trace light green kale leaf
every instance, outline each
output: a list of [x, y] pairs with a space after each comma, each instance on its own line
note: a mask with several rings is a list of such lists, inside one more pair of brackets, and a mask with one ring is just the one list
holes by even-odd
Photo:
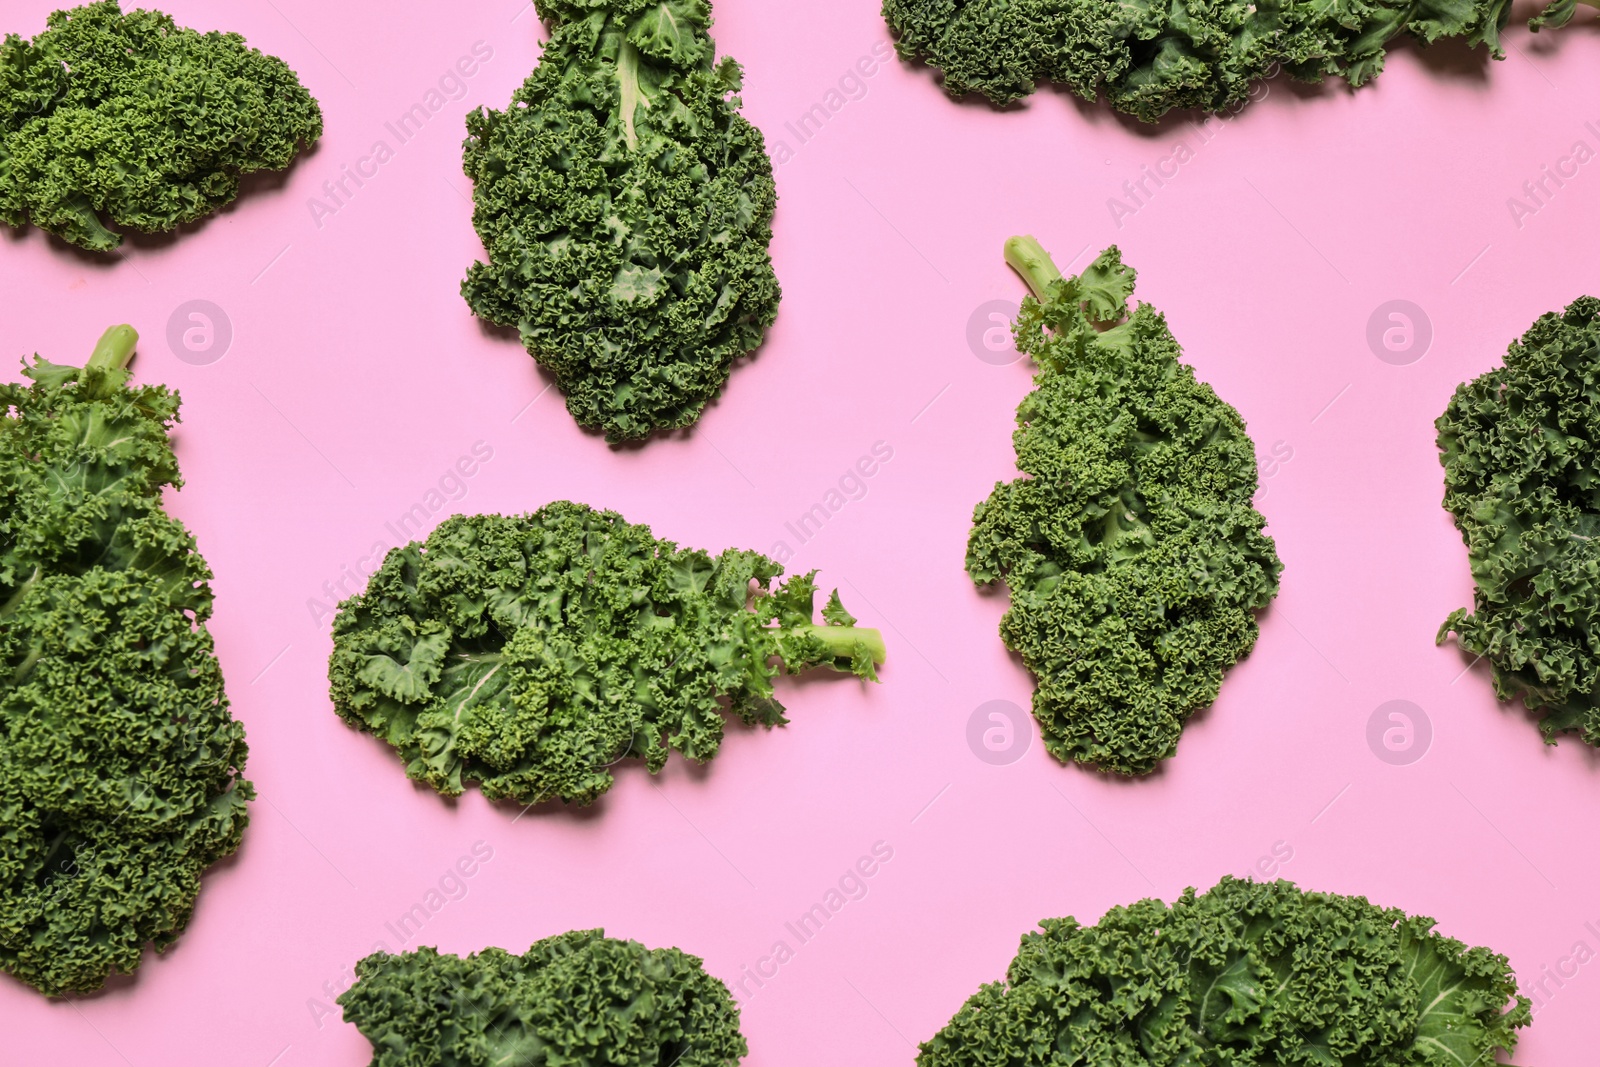
[[1033, 711], [1050, 754], [1125, 775], [1146, 774], [1174, 753], [1186, 720], [1215, 701], [1225, 671], [1251, 650], [1258, 633], [1256, 615], [1276, 594], [1281, 565], [1252, 500], [1258, 484], [1254, 447], [1239, 413], [1195, 377], [1161, 315], [1146, 304], [1127, 312], [1135, 277], [1113, 246], [1078, 277], [1064, 279], [1031, 237], [1009, 241], [1006, 254], [1037, 295], [1025, 297], [1015, 329], [1017, 348], [1036, 362], [1035, 388], [1019, 405], [1014, 441], [1021, 478], [999, 484], [975, 510], [965, 566], [979, 585], [1004, 581], [1011, 595], [1000, 633], [1037, 679]]
[[142, 9], [123, 15], [116, 0], [105, 0], [51, 14], [45, 31], [29, 42], [12, 33], [0, 45], [0, 221], [19, 227], [29, 222], [85, 249], [111, 252], [123, 242], [114, 226], [152, 233], [167, 232], [215, 213], [237, 197], [241, 177], [252, 172], [284, 169], [323, 132], [321, 110], [284, 61], [249, 48], [239, 35], [180, 29], [167, 14]]
[[1520, 994], [1506, 957], [1434, 933], [1434, 920], [1372, 905], [1365, 898], [1303, 891], [1284, 881], [1262, 884], [1226, 878], [1208, 893], [1188, 889], [1172, 906], [1154, 898], [1112, 909], [1093, 927], [1069, 918], [1044, 920], [1038, 932], [1025, 934], [1004, 981], [983, 986], [938, 1034], [921, 1046], [918, 1067], [1056, 1067], [1061, 1064], [1115, 1064], [1119, 1067], [1455, 1067], [1499, 1063], [1498, 1054], [1515, 1051], [1516, 1030], [1531, 1023], [1531, 1002]]
[[456, 516], [441, 524], [426, 540], [391, 551], [363, 593], [339, 605], [329, 677], [335, 708], [347, 722], [385, 739], [403, 755], [409, 776], [453, 797], [475, 780], [486, 796], [533, 804], [555, 799], [587, 805], [612, 786], [614, 763], [640, 757], [654, 774], [674, 750], [700, 763], [714, 757], [722, 741], [725, 709], [749, 724], [777, 725], [786, 721], [773, 693], [773, 677], [821, 666], [872, 679], [884, 653], [880, 634], [846, 623], [835, 594], [821, 626], [812, 621], [815, 586], [809, 574], [771, 588], [782, 567], [757, 553], [733, 549], [715, 557], [654, 537], [648, 528], [578, 504], [558, 501], [528, 516]]
[[240, 845], [253, 788], [242, 776], [247, 753], [243, 728], [231, 716], [219, 666], [205, 622], [211, 611], [210, 573], [186, 529], [162, 510], [162, 490], [180, 483], [168, 431], [177, 418], [178, 398], [160, 386], [129, 387], [127, 366], [137, 336], [126, 326], [109, 330], [85, 368], [36, 361], [23, 369], [31, 385], [0, 385], [0, 968], [50, 995], [92, 992], [114, 973], [133, 973], [148, 943], [164, 950], [181, 935], [194, 909], [202, 872]]
[[537, 942], [521, 958], [496, 947], [462, 958], [427, 947], [399, 955], [374, 954], [357, 963], [358, 982], [337, 999], [345, 1015], [373, 1044], [371, 1067], [494, 1067], [529, 1064], [629, 1067], [735, 1067], [749, 1051], [739, 1028], [739, 1011], [726, 986], [704, 970], [702, 961], [677, 949], [649, 949], [637, 942], [605, 938], [603, 929], [571, 932]]
[[[1031, 94], [1041, 82], [1057, 83], [1089, 101], [1104, 98], [1114, 109], [1153, 123], [1170, 110], [1192, 108], [1214, 113], [1239, 109], [1249, 100], [1257, 84], [1281, 70], [1297, 80], [1316, 83], [1331, 75], [1358, 87], [1381, 72], [1388, 44], [1403, 33], [1425, 45], [1444, 37], [1460, 37], [1502, 59], [1500, 35], [1509, 15], [1510, 0], [1455, 0], [1427, 5], [1375, 0], [1282, 0], [1265, 3], [1229, 0], [883, 0], [883, 13], [895, 33], [900, 56], [938, 68], [945, 90], [955, 96], [976, 92], [1001, 106]], [[1558, 0], [1535, 24], [1560, 25], [1570, 17], [1573, 0]]]
[[1600, 604], [1600, 456], [1600, 300], [1582, 296], [1561, 313], [1545, 313], [1507, 353], [1504, 365], [1458, 387], [1436, 425], [1445, 479], [1444, 501], [1466, 544], [1475, 589], [1473, 610], [1454, 611], [1439, 631], [1440, 644], [1454, 630], [1463, 649], [1490, 662], [1496, 694], [1506, 702], [1520, 697], [1527, 708], [1542, 712], [1541, 729], [1551, 744], [1561, 732], [1575, 731], [1590, 745], [1600, 746], [1600, 664], [1593, 641]]
[[737, 359], [756, 349], [777, 314], [780, 292], [768, 250], [777, 195], [762, 133], [739, 115], [741, 70], [730, 58], [717, 63], [709, 31], [712, 12], [702, 0], [542, 0], [537, 9], [552, 31], [539, 64], [504, 111], [481, 109], [469, 116], [464, 166], [474, 185], [474, 223], [488, 257], [470, 267], [461, 292], [476, 315], [495, 325], [516, 328], [529, 354], [554, 375], [574, 419], [618, 442], [692, 425], [725, 385]]

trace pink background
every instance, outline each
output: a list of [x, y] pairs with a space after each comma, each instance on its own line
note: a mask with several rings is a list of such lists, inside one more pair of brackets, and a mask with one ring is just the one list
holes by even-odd
[[[1201, 139], [1183, 120], [1143, 129], [1049, 91], [1007, 114], [947, 100], [924, 68], [885, 64], [803, 145], [787, 128], [888, 37], [873, 0], [718, 1], [718, 43], [747, 67], [746, 112], [784, 157], [774, 253], [786, 300], [769, 341], [690, 436], [618, 453], [578, 430], [518, 344], [484, 332], [456, 293], [478, 247], [459, 161], [463, 114], [481, 103], [501, 108], [537, 58], [542, 29], [518, 0], [445, 4], [418, 18], [387, 6], [290, 0], [165, 0], [181, 24], [235, 30], [291, 63], [325, 106], [329, 130], [315, 155], [177, 243], [131, 243], [122, 262], [94, 262], [33, 231], [0, 240], [0, 353], [82, 359], [106, 324], [128, 320], [143, 332], [136, 379], [173, 384], [186, 400], [177, 444], [187, 486], [171, 500], [217, 572], [214, 630], [260, 794], [242, 852], [208, 877], [194, 922], [175, 949], [103, 995], [55, 1003], [0, 979], [6, 1063], [363, 1065], [368, 1043], [327, 1008], [357, 960], [478, 841], [494, 853], [417, 938], [459, 954], [585, 927], [691, 951], [731, 984], [784, 938], [797, 950], [742, 1011], [753, 1066], [906, 1063], [980, 983], [1000, 977], [1022, 933], [1045, 915], [1095, 920], [1109, 906], [1249, 872], [1277, 847], [1283, 877], [1436, 916], [1446, 933], [1508, 953], [1526, 987], [1582, 943], [1600, 950], [1600, 856], [1591, 846], [1600, 762], [1576, 740], [1546, 748], [1522, 713], [1496, 706], [1483, 667], [1432, 641], [1441, 619], [1471, 598], [1463, 546], [1443, 509], [1432, 425], [1456, 383], [1485, 371], [1536, 316], [1596, 288], [1600, 164], [1589, 163], [1520, 227], [1506, 201], [1581, 140], [1599, 149], [1600, 45], [1589, 17], [1558, 36], [1509, 31], [1510, 58], [1494, 65], [1454, 44], [1396, 53], [1378, 83], [1356, 94], [1271, 83], [1266, 99]], [[885, 629], [891, 658], [879, 688], [842, 678], [781, 683], [793, 725], [771, 733], [732, 729], [722, 757], [701, 773], [676, 760], [657, 780], [632, 764], [593, 813], [494, 808], [473, 792], [452, 806], [410, 784], [389, 749], [337, 720], [324, 691], [329, 628], [309, 607], [480, 441], [494, 454], [439, 512], [527, 510], [562, 496], [607, 506], [690, 546], [796, 550], [791, 568], [819, 567], [858, 616]], [[975, 309], [1022, 293], [999, 253], [1009, 234], [1033, 231], [1064, 262], [1117, 241], [1202, 377], [1244, 413], [1263, 459], [1286, 452], [1259, 497], [1287, 571], [1258, 643], [1160, 776], [1130, 784], [1059, 766], [1036, 743], [1012, 765], [985, 764], [967, 745], [968, 717], [990, 699], [1028, 705], [1031, 679], [996, 638], [1005, 598], [978, 594], [961, 569], [971, 507], [1014, 468], [1008, 432], [1029, 372], [979, 359], [965, 337]], [[1585, 966], [1547, 997], [1517, 1062], [1567, 1065], [1585, 1059], [1600, 998], [1600, 967]], [[1432, 347], [1405, 367], [1379, 361], [1365, 339], [1369, 315], [1393, 298], [1414, 301], [1432, 322]], [[235, 334], [225, 357], [204, 367], [180, 361], [165, 340], [169, 316], [193, 298], [220, 305]], [[1367, 745], [1367, 719], [1388, 700], [1413, 701], [1432, 724], [1431, 748], [1410, 766], [1385, 763]], [[812, 942], [798, 946], [785, 929], [880, 840], [894, 855]], [[881, 440], [894, 457], [804, 546], [784, 530]], [[405, 146], [385, 129], [481, 40], [494, 54]], [[315, 222], [307, 201], [383, 138], [395, 155], [336, 215]], [[1193, 158], [1119, 227], [1106, 201], [1183, 141]], [[52, 3], [10, 0], [4, 29], [37, 33]]]

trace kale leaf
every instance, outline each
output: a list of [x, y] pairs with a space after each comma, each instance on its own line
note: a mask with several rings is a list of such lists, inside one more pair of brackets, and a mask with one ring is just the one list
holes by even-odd
[[1445, 477], [1444, 501], [1466, 543], [1475, 590], [1473, 612], [1458, 608], [1445, 622], [1437, 636], [1440, 643], [1454, 630], [1463, 649], [1490, 662], [1496, 694], [1506, 702], [1520, 696], [1527, 708], [1544, 711], [1540, 726], [1549, 744], [1563, 731], [1577, 731], [1589, 745], [1600, 746], [1600, 662], [1592, 636], [1600, 606], [1600, 451], [1600, 300], [1583, 296], [1561, 313], [1545, 313], [1507, 352], [1504, 365], [1458, 387], [1436, 425]]
[[232, 719], [206, 620], [211, 612], [210, 574], [188, 531], [162, 510], [162, 489], [181, 485], [167, 430], [177, 421], [179, 397], [160, 386], [129, 388], [126, 368], [137, 337], [129, 327], [113, 327], [84, 369], [38, 360], [23, 369], [32, 385], [0, 385], [0, 967], [51, 996], [94, 991], [114, 972], [132, 973], [148, 942], [163, 950], [178, 938], [193, 912], [203, 870], [239, 846], [254, 789], [241, 777], [247, 753], [242, 726]]
[[820, 626], [813, 622], [814, 575], [800, 575], [768, 592], [782, 566], [754, 552], [731, 549], [715, 557], [653, 537], [648, 527], [578, 504], [557, 501], [528, 516], [454, 516], [426, 539], [391, 551], [362, 593], [342, 603], [334, 622], [330, 680], [334, 707], [348, 723], [389, 741], [407, 762], [407, 774], [449, 796], [460, 795], [464, 781], [478, 781], [485, 796], [531, 804], [556, 799], [586, 805], [612, 787], [612, 766], [626, 757], [642, 758], [655, 774], [674, 749], [701, 763], [718, 753], [727, 708], [748, 724], [778, 725], [787, 721], [773, 695], [774, 657], [789, 674], [821, 665], [872, 680], [885, 652], [879, 631], [854, 627], [834, 593]]
[[116, 0], [107, 0], [51, 14], [45, 31], [29, 43], [13, 33], [0, 44], [0, 221], [19, 228], [29, 222], [73, 244], [102, 253], [117, 248], [123, 240], [110, 224], [149, 233], [167, 232], [210, 215], [238, 197], [240, 176], [260, 170], [281, 170], [322, 134], [321, 110], [283, 61], [247, 47], [240, 35], [182, 29], [161, 12], [139, 10], [123, 16]]
[[375, 1051], [370, 1067], [493, 1067], [504, 1064], [600, 1064], [628, 1067], [735, 1067], [749, 1051], [739, 1028], [739, 1012], [726, 986], [703, 969], [702, 961], [677, 949], [648, 949], [637, 942], [605, 938], [603, 929], [571, 932], [537, 942], [521, 957], [493, 947], [463, 959], [428, 947], [400, 955], [373, 954], [357, 963], [358, 982], [338, 998], [346, 1019], [370, 1039]]
[[[1386, 45], [1403, 32], [1424, 45], [1445, 37], [1461, 37], [1502, 59], [1499, 35], [1509, 16], [1510, 0], [1463, 0], [1455, 3], [1413, 4], [1380, 0], [1253, 2], [1237, 0], [1200, 4], [1179, 0], [884, 0], [883, 13], [897, 36], [897, 48], [905, 60], [923, 59], [941, 72], [945, 90], [954, 96], [978, 91], [999, 106], [1031, 94], [1040, 82], [1056, 82], [1090, 102], [1102, 96], [1117, 110], [1151, 123], [1173, 108], [1195, 108], [1210, 112], [1239, 109], [1249, 98], [1254, 85], [1281, 70], [1300, 81], [1319, 82], [1332, 75], [1358, 88], [1382, 71]], [[1570, 17], [1573, 0], [1559, 0], [1535, 24], [1559, 25]]]
[[1156, 898], [1112, 909], [1093, 927], [1068, 918], [1044, 920], [1040, 932], [1025, 934], [1004, 981], [983, 986], [940, 1033], [921, 1046], [918, 1067], [1046, 1067], [1058, 1064], [1115, 1064], [1121, 1067], [1448, 1067], [1498, 1063], [1497, 1052], [1515, 1050], [1516, 1030], [1531, 1022], [1531, 1003], [1520, 994], [1506, 957], [1434, 933], [1434, 920], [1378, 907], [1359, 897], [1301, 891], [1286, 881], [1262, 884], [1227, 878], [1203, 895], [1190, 888], [1171, 907]]
[[1254, 449], [1240, 415], [1179, 360], [1180, 350], [1162, 315], [1142, 302], [1130, 316], [1126, 308], [1136, 278], [1112, 246], [1077, 277], [1064, 280], [1033, 238], [1012, 238], [1006, 257], [1031, 286], [1015, 327], [1016, 347], [1038, 363], [1034, 389], [1019, 405], [1014, 443], [1022, 477], [997, 487], [975, 510], [965, 566], [980, 586], [1004, 580], [1012, 597], [1000, 634], [1038, 680], [1032, 708], [1050, 754], [1126, 775], [1146, 774], [1173, 754], [1186, 719], [1216, 700], [1224, 671], [1249, 652], [1259, 634], [1255, 614], [1275, 596], [1281, 565], [1252, 500], [1258, 484]]
[[461, 290], [475, 314], [495, 325], [517, 328], [528, 352], [555, 377], [573, 417], [584, 427], [600, 428], [612, 442], [641, 439], [659, 430], [690, 426], [725, 385], [736, 359], [755, 349], [776, 316], [780, 293], [768, 250], [777, 195], [761, 132], [738, 114], [742, 71], [731, 58], [716, 63], [706, 0], [539, 0], [536, 7], [553, 32], [540, 62], [505, 111], [480, 110], [469, 116], [464, 169], [474, 181], [474, 223], [489, 256], [471, 267]]

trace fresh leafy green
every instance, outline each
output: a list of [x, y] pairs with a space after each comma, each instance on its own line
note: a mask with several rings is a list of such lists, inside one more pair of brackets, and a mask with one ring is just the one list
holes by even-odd
[[[954, 96], [978, 91], [1000, 106], [1031, 94], [1040, 82], [1056, 82], [1090, 102], [1103, 96], [1114, 109], [1153, 123], [1171, 109], [1196, 108], [1212, 113], [1238, 109], [1250, 98], [1254, 85], [1281, 70], [1298, 81], [1319, 82], [1330, 75], [1359, 87], [1381, 73], [1388, 45], [1402, 33], [1425, 45], [1446, 37], [1461, 37], [1503, 59], [1500, 35], [1510, 12], [1510, 0], [1468, 0], [1431, 4], [1370, 0], [1335, 3], [1313, 0], [1254, 3], [1243, 0], [1198, 4], [1183, 0], [884, 0], [883, 13], [897, 36], [897, 48], [904, 59], [921, 59], [941, 71], [944, 88]], [[1574, 0], [1558, 0], [1533, 25], [1560, 25], [1569, 18]]]
[[718, 753], [727, 708], [746, 723], [770, 726], [787, 722], [773, 694], [774, 657], [789, 674], [822, 665], [873, 680], [885, 653], [879, 631], [856, 628], [834, 593], [820, 626], [813, 623], [814, 574], [800, 575], [769, 591], [782, 566], [756, 553], [731, 549], [715, 557], [653, 537], [648, 527], [578, 504], [557, 501], [527, 516], [455, 516], [440, 525], [425, 541], [392, 550], [363, 593], [339, 605], [329, 677], [335, 709], [346, 721], [393, 744], [407, 762], [407, 774], [449, 796], [460, 795], [464, 781], [477, 781], [486, 796], [534, 804], [557, 798], [587, 805], [613, 785], [611, 766], [626, 757], [642, 758], [654, 774], [674, 749], [701, 763]]
[[1570, 22], [1580, 3], [1590, 7], [1600, 6], [1600, 0], [1552, 0], [1539, 14], [1530, 20], [1530, 28], [1536, 32], [1546, 27], [1559, 28]]
[[29, 222], [69, 242], [96, 251], [112, 251], [123, 241], [112, 225], [150, 233], [166, 232], [214, 213], [237, 197], [241, 176], [260, 170], [281, 170], [322, 134], [321, 110], [283, 61], [247, 47], [240, 35], [179, 29], [168, 15], [142, 9], [123, 16], [116, 0], [106, 0], [51, 14], [45, 31], [29, 43], [13, 33], [0, 44], [0, 220], [18, 228]]
[[1520, 994], [1506, 957], [1434, 933], [1434, 920], [1372, 905], [1365, 898], [1302, 891], [1286, 881], [1262, 884], [1227, 878], [1207, 893], [1188, 890], [1171, 907], [1156, 898], [1112, 909], [1093, 927], [1069, 918], [1044, 920], [1040, 932], [1025, 934], [1005, 981], [984, 985], [942, 1031], [921, 1046], [918, 1067], [1055, 1067], [1068, 1064], [1155, 1067], [1487, 1067], [1515, 1048], [1517, 1030], [1531, 1022], [1531, 1003]]
[[525, 347], [556, 379], [574, 419], [616, 441], [641, 439], [659, 430], [691, 426], [727, 382], [736, 359], [755, 349], [776, 317], [780, 293], [769, 255], [776, 191], [762, 133], [738, 114], [742, 71], [731, 58], [716, 63], [706, 0], [538, 0], [535, 6], [552, 31], [541, 61], [504, 112], [481, 109], [469, 116], [464, 169], [475, 182], [474, 224], [489, 255], [470, 269], [461, 291], [475, 314], [493, 324], [518, 329]]
[[979, 585], [1005, 581], [1012, 597], [1000, 634], [1038, 680], [1033, 707], [1047, 749], [1055, 756], [1127, 775], [1147, 773], [1173, 754], [1186, 719], [1216, 700], [1225, 670], [1249, 652], [1258, 634], [1255, 614], [1275, 596], [1281, 565], [1252, 500], [1258, 484], [1254, 449], [1241, 416], [1186, 366], [1162, 315], [1142, 302], [1131, 315], [1126, 308], [1136, 277], [1112, 246], [1077, 277], [1064, 280], [1033, 238], [1012, 238], [1006, 256], [1031, 287], [1015, 326], [1016, 348], [1036, 361], [1035, 389], [1020, 403], [1014, 440], [1021, 478], [1001, 484], [976, 508], [965, 566]]
[[167, 431], [177, 420], [179, 397], [160, 386], [127, 386], [136, 334], [129, 327], [114, 327], [83, 369], [38, 360], [23, 369], [32, 385], [0, 385], [0, 967], [50, 995], [93, 991], [115, 972], [132, 973], [148, 942], [163, 950], [178, 938], [193, 912], [203, 870], [239, 847], [253, 790], [242, 777], [247, 751], [242, 727], [232, 719], [206, 621], [211, 612], [210, 574], [188, 531], [162, 510], [162, 491], [181, 484]]
[[603, 930], [570, 932], [535, 943], [521, 958], [494, 947], [463, 959], [427, 947], [400, 955], [373, 954], [357, 963], [358, 982], [338, 998], [346, 1019], [370, 1039], [375, 1051], [370, 1067], [498, 1067], [516, 1065], [639, 1067], [735, 1067], [749, 1051], [739, 1028], [739, 1012], [725, 984], [704, 971], [702, 961], [677, 949], [648, 949], [637, 942], [605, 938]]
[[1527, 708], [1542, 711], [1541, 729], [1550, 744], [1563, 732], [1576, 730], [1587, 744], [1600, 746], [1600, 663], [1593, 636], [1600, 607], [1600, 495], [1600, 299], [1581, 297], [1560, 314], [1545, 313], [1506, 354], [1504, 365], [1458, 387], [1436, 425], [1445, 477], [1445, 503], [1466, 543], [1475, 590], [1473, 611], [1458, 609], [1446, 620], [1437, 637], [1441, 644], [1453, 630], [1464, 650], [1489, 661], [1500, 700], [1522, 699]]

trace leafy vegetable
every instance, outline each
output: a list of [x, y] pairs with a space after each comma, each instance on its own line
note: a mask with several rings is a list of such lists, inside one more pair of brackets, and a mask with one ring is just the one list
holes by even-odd
[[611, 766], [627, 756], [642, 758], [654, 774], [674, 749], [701, 763], [715, 756], [721, 741], [725, 706], [746, 723], [770, 726], [787, 722], [773, 694], [774, 656], [790, 674], [821, 665], [872, 680], [885, 652], [879, 631], [857, 628], [833, 593], [822, 625], [813, 624], [814, 571], [767, 591], [782, 566], [752, 551], [729, 550], [716, 557], [652, 537], [649, 528], [572, 502], [557, 502], [527, 516], [456, 516], [441, 524], [426, 541], [392, 550], [363, 593], [339, 605], [330, 672], [334, 707], [347, 722], [387, 740], [407, 760], [407, 774], [449, 796], [460, 795], [463, 781], [478, 781], [485, 796], [534, 804], [557, 798], [586, 805], [612, 786]]
[[116, 0], [107, 0], [51, 14], [45, 31], [30, 42], [9, 34], [0, 47], [0, 219], [14, 227], [31, 223], [74, 244], [96, 251], [115, 250], [123, 240], [107, 223], [150, 233], [165, 232], [208, 216], [236, 198], [242, 174], [283, 168], [322, 134], [321, 110], [283, 61], [247, 47], [240, 35], [184, 30], [161, 12], [139, 10], [123, 16]]
[[1458, 387], [1436, 425], [1446, 484], [1444, 501], [1466, 543], [1475, 589], [1473, 612], [1458, 608], [1445, 622], [1437, 636], [1440, 643], [1454, 630], [1463, 649], [1490, 662], [1495, 690], [1502, 701], [1521, 697], [1528, 709], [1543, 709], [1541, 729], [1550, 744], [1560, 732], [1577, 731], [1589, 745], [1600, 746], [1600, 661], [1592, 635], [1600, 601], [1600, 549], [1593, 540], [1600, 531], [1600, 455], [1595, 446], [1600, 437], [1600, 300], [1583, 296], [1561, 314], [1545, 313], [1507, 353], [1504, 365]]
[[109, 330], [84, 369], [38, 360], [23, 369], [33, 384], [0, 386], [0, 967], [49, 995], [90, 992], [115, 972], [132, 973], [149, 941], [163, 950], [177, 939], [192, 914], [203, 870], [239, 847], [253, 789], [241, 776], [247, 753], [242, 727], [231, 717], [206, 621], [211, 612], [210, 574], [188, 531], [162, 510], [162, 491], [181, 484], [167, 431], [177, 420], [179, 397], [160, 386], [127, 386], [136, 333], [124, 326]]
[[1551, 28], [1559, 28], [1569, 23], [1576, 11], [1577, 5], [1581, 3], [1590, 7], [1600, 6], [1600, 0], [1553, 0], [1539, 14], [1530, 20], [1529, 26], [1535, 33], [1547, 26]]
[[580, 425], [601, 428], [613, 442], [643, 438], [658, 430], [692, 425], [723, 387], [737, 358], [755, 349], [776, 316], [780, 293], [768, 252], [777, 193], [761, 132], [739, 115], [742, 70], [732, 59], [715, 60], [706, 0], [537, 0], [536, 8], [552, 30], [541, 61], [504, 112], [480, 110], [469, 116], [464, 168], [475, 183], [474, 223], [490, 258], [471, 267], [461, 291], [476, 315], [496, 325], [517, 328], [527, 349], [556, 379]]
[[[1232, 0], [1208, 5], [1171, 0], [884, 0], [883, 13], [897, 36], [897, 48], [904, 59], [922, 59], [942, 72], [944, 88], [954, 96], [978, 91], [1000, 106], [1031, 94], [1039, 82], [1056, 82], [1090, 102], [1102, 96], [1117, 110], [1153, 123], [1171, 109], [1236, 110], [1247, 101], [1255, 84], [1281, 70], [1298, 81], [1319, 82], [1332, 75], [1358, 88], [1382, 72], [1387, 45], [1403, 33], [1425, 45], [1445, 37], [1461, 37], [1503, 59], [1499, 36], [1509, 17], [1510, 0], [1471, 0], [1450, 4], [1417, 4], [1375, 0], [1337, 4], [1306, 0], [1261, 4]], [[1574, 0], [1557, 0], [1532, 24], [1559, 26], [1570, 18]]]
[[375, 1047], [371, 1067], [493, 1067], [516, 1064], [634, 1067], [734, 1067], [749, 1051], [739, 1028], [739, 1012], [725, 984], [705, 972], [701, 960], [675, 949], [648, 949], [637, 942], [605, 938], [603, 930], [574, 931], [535, 943], [521, 958], [494, 947], [463, 959], [428, 947], [397, 956], [374, 954], [357, 963], [358, 982], [338, 998], [346, 1020], [359, 1028]]
[[1012, 596], [1000, 633], [1038, 680], [1033, 706], [1047, 749], [1055, 756], [1127, 775], [1147, 773], [1173, 754], [1186, 719], [1216, 699], [1224, 671], [1251, 650], [1258, 633], [1255, 614], [1275, 596], [1281, 565], [1251, 501], [1258, 484], [1254, 449], [1239, 414], [1193, 375], [1161, 315], [1142, 302], [1130, 316], [1126, 308], [1136, 277], [1112, 246], [1079, 276], [1065, 280], [1033, 238], [1012, 238], [1005, 255], [1031, 287], [1015, 327], [1016, 347], [1038, 363], [1034, 390], [1020, 403], [1014, 440], [1022, 477], [997, 487], [975, 510], [965, 566], [979, 585], [1004, 580]]
[[1203, 895], [1190, 888], [1171, 906], [1153, 898], [1109, 911], [1096, 926], [1084, 927], [1072, 918], [1044, 920], [1040, 932], [1025, 934], [1004, 981], [983, 986], [940, 1033], [920, 1047], [919, 1067], [1040, 1067], [1073, 1064], [1133, 1067], [1458, 1067], [1493, 1064], [1516, 1046], [1516, 1030], [1532, 1021], [1530, 1002], [1519, 994], [1507, 958], [1433, 933], [1434, 920], [1372, 905], [1365, 898], [1302, 891], [1286, 881], [1260, 884], [1227, 878]]

